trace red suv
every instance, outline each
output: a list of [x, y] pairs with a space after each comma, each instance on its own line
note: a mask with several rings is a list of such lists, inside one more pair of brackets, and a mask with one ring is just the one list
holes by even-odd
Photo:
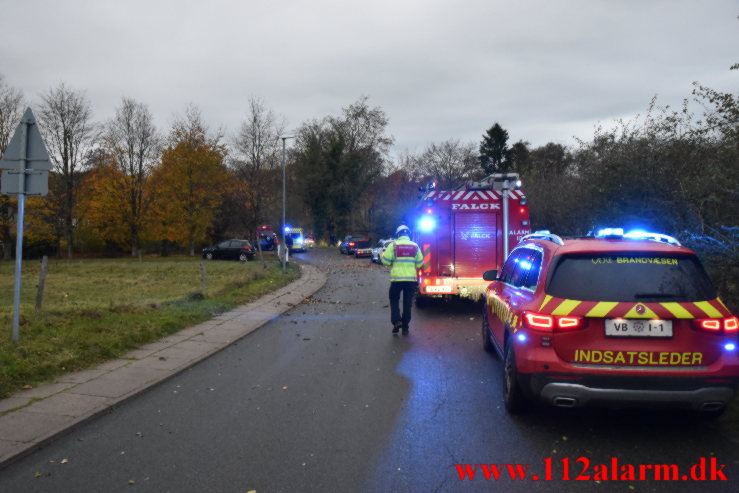
[[513, 414], [522, 411], [530, 398], [539, 398], [555, 406], [610, 405], [622, 406], [661, 405], [693, 409], [709, 416], [718, 416], [733, 398], [739, 379], [739, 357], [736, 350], [739, 322], [722, 303], [694, 252], [682, 246], [673, 238], [662, 234], [605, 229], [593, 237], [565, 240], [546, 231], [527, 235], [508, 257], [500, 272], [488, 270], [483, 277], [492, 282], [487, 288], [483, 313], [482, 336], [485, 350], [497, 352], [504, 361], [504, 388], [506, 409]]

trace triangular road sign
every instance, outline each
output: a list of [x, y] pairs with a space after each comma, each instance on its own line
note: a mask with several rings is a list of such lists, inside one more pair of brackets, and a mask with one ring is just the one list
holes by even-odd
[[0, 169], [7, 169], [18, 170], [21, 157], [23, 134], [23, 126], [27, 125], [26, 165], [26, 169], [50, 171], [52, 167], [49, 157], [34, 116], [29, 106], [25, 112], [8, 145], [0, 163]]

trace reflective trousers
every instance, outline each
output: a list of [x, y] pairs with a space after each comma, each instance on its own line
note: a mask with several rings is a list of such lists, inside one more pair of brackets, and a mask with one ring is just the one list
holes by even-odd
[[[391, 322], [393, 326], [397, 325], [401, 325], [403, 329], [408, 329], [411, 318], [411, 313], [413, 300], [417, 285], [417, 281], [396, 281], [390, 283], [389, 294], [391, 317]], [[403, 307], [402, 316], [400, 310], [400, 300], [401, 292], [403, 295]]]

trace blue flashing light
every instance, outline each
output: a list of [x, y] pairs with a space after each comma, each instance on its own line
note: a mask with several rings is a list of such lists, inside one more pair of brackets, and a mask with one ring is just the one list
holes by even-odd
[[286, 233], [290, 231], [292, 229], [288, 226], [285, 226], [284, 228], [284, 232], [286, 232]]
[[727, 343], [726, 345], [725, 343], [724, 349], [728, 351], [733, 351], [736, 349], [736, 345], [733, 343]]
[[668, 235], [657, 233], [647, 232], [639, 230], [635, 230], [629, 232], [624, 235], [624, 238], [635, 239], [640, 239], [649, 240], [680, 246], [680, 243], [674, 238]]
[[668, 235], [641, 230], [632, 230], [625, 234], [623, 228], [604, 228], [597, 231], [594, 237], [609, 239], [619, 239], [644, 240], [654, 241], [673, 245], [677, 246], [681, 246], [678, 240]]
[[524, 269], [528, 270], [531, 269], [532, 265], [529, 261], [523, 260], [522, 260], [519, 265]]
[[432, 231], [436, 226], [436, 222], [433, 217], [425, 216], [419, 220], [418, 226], [419, 230], [424, 233], [428, 233]]
[[621, 237], [625, 234], [622, 228], [603, 228], [597, 232], [595, 236], [600, 238], [609, 237]]
[[632, 230], [622, 236], [634, 239], [638, 239], [645, 238], [652, 234], [646, 231], [640, 230]]
[[521, 333], [520, 332], [517, 336], [518, 341], [521, 342], [525, 342], [527, 339], [525, 334]]

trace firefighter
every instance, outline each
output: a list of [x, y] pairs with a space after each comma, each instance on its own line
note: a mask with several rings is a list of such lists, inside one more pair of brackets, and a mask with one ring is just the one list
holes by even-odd
[[[404, 335], [408, 334], [413, 299], [417, 286], [417, 270], [423, 265], [423, 258], [420, 247], [410, 240], [410, 229], [404, 225], [400, 225], [396, 231], [397, 240], [390, 243], [381, 257], [383, 265], [391, 266], [389, 296], [391, 313], [392, 333], [397, 335], [401, 328]], [[403, 310], [401, 314], [399, 305], [401, 293], [403, 294]]]

